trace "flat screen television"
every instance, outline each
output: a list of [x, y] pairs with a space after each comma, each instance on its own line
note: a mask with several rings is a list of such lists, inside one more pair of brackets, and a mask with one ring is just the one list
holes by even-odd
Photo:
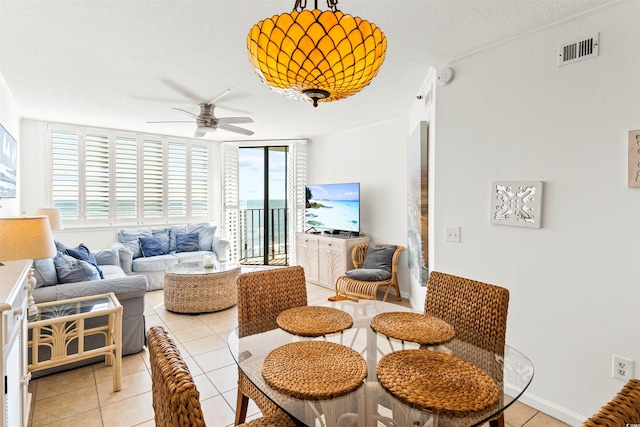
[[324, 230], [328, 230], [336, 232], [342, 231], [358, 233], [360, 230], [360, 183], [341, 183], [339, 184], [328, 184], [306, 185], [306, 200], [305, 221], [306, 231], [313, 229], [317, 231]]
[[6, 130], [1, 124], [0, 127], [0, 198], [16, 198], [17, 163], [17, 142]]

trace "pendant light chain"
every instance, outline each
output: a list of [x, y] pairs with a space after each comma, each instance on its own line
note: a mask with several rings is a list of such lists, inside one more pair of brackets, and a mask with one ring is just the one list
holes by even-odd
[[[309, 0], [296, 0], [293, 11], [301, 11], [307, 8], [307, 1]], [[337, 8], [338, 0], [327, 0], [327, 5], [330, 10], [334, 12], [338, 10]], [[314, 0], [314, 8], [318, 10], [318, 0]]]

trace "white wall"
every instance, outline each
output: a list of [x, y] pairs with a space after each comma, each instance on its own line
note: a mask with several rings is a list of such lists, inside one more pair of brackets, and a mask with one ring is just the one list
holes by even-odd
[[[434, 183], [434, 239], [436, 255], [434, 269], [505, 286], [511, 291], [507, 342], [530, 357], [536, 368], [535, 378], [523, 401], [576, 426], [606, 403], [625, 383], [611, 377], [613, 353], [636, 360], [636, 378], [640, 373], [640, 270], [640, 190], [627, 188], [627, 131], [640, 128], [640, 0], [633, 0], [526, 36], [450, 63], [456, 78], [447, 86], [437, 86]], [[544, 180], [542, 229], [530, 229], [489, 224], [491, 180]], [[600, 31], [600, 57], [557, 68], [557, 45]], [[462, 243], [444, 243], [444, 225], [461, 225]]]
[[13, 199], [4, 199], [0, 200], [0, 217], [16, 216], [20, 214], [20, 190], [22, 179], [24, 172], [21, 166], [21, 159], [25, 151], [21, 141], [19, 116], [13, 96], [2, 74], [0, 72], [0, 122], [11, 135], [15, 138], [18, 143], [18, 175], [16, 184], [17, 190], [17, 197]]
[[[378, 123], [374, 125], [316, 138], [311, 141], [308, 146], [309, 169], [308, 182], [312, 184], [354, 182], [360, 182], [361, 212], [361, 230], [368, 236], [372, 242], [398, 244], [406, 247], [407, 237], [407, 205], [406, 148], [408, 121], [406, 116]], [[403, 296], [408, 297], [410, 293], [406, 251], [402, 251], [399, 263], [399, 283]]]

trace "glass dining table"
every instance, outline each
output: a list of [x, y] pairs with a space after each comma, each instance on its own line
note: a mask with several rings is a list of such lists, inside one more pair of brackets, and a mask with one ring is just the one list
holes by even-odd
[[[324, 311], [316, 316], [308, 312], [288, 320], [314, 322], [328, 311], [348, 314], [353, 324], [321, 335], [299, 333], [295, 327], [281, 327], [283, 318], [274, 316], [239, 326], [228, 338], [228, 346], [239, 368], [256, 387], [300, 425], [333, 427], [370, 426], [400, 427], [405, 426], [476, 426], [496, 417], [520, 397], [531, 383], [534, 373], [533, 364], [525, 355], [507, 345], [502, 355], [486, 349], [482, 335], [453, 324], [453, 337], [444, 336], [443, 342], [427, 343], [414, 342], [411, 333], [416, 324], [400, 324], [398, 330], [405, 330], [399, 336], [386, 330], [401, 313], [417, 313], [409, 308], [390, 303], [370, 300], [343, 300], [312, 306]], [[316, 376], [311, 379], [304, 376], [308, 372]], [[379, 322], [383, 317], [391, 323]]]

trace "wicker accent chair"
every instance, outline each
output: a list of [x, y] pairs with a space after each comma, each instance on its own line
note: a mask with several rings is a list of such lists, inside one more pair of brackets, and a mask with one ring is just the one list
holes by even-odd
[[[289, 308], [308, 305], [307, 292], [304, 270], [301, 266], [283, 267], [241, 274], [237, 280], [237, 301], [239, 333], [239, 337], [260, 333], [277, 327], [274, 316]], [[237, 405], [235, 425], [245, 422], [249, 398], [254, 401], [265, 417], [273, 417], [280, 422], [288, 422], [292, 424], [278, 424], [281, 425], [294, 425], [290, 418], [263, 394], [239, 369]], [[274, 321], [257, 324], [258, 319], [266, 319], [273, 317]], [[251, 328], [246, 324], [251, 323]]]
[[[454, 354], [458, 354], [482, 368], [501, 382], [503, 374], [501, 367], [495, 364], [495, 354], [503, 356], [506, 342], [506, 331], [509, 297], [509, 291], [505, 288], [435, 271], [430, 274], [427, 285], [427, 292], [425, 302], [425, 314], [437, 317], [453, 325], [456, 330], [456, 338], [474, 345], [483, 351], [478, 351], [473, 354], [462, 354], [462, 349], [452, 348]], [[504, 426], [504, 414], [501, 414], [489, 422], [491, 427]]]
[[616, 394], [611, 401], [601, 408], [599, 412], [595, 414], [584, 423], [582, 427], [614, 427], [638, 424], [640, 423], [640, 379], [632, 379], [627, 381], [624, 387]]
[[[358, 280], [345, 275], [340, 276], [336, 282], [336, 295], [342, 295], [362, 299], [377, 299], [377, 290], [381, 287], [387, 287], [382, 301], [386, 301], [389, 291], [392, 287], [395, 289], [397, 300], [401, 301], [400, 291], [397, 278], [398, 266], [398, 262], [400, 254], [405, 248], [396, 244], [396, 249], [392, 258], [392, 265], [391, 278], [383, 281], [368, 281]], [[353, 247], [352, 252], [352, 258], [353, 264], [356, 269], [362, 268], [367, 252], [368, 244], [361, 244]], [[378, 246], [394, 246], [389, 244], [378, 244]]]
[[150, 359], [152, 383], [153, 406], [155, 414], [155, 425], [161, 427], [172, 427], [205, 426], [204, 418], [199, 401], [199, 393], [188, 368], [173, 341], [162, 326], [154, 326], [147, 329], [147, 343]]

